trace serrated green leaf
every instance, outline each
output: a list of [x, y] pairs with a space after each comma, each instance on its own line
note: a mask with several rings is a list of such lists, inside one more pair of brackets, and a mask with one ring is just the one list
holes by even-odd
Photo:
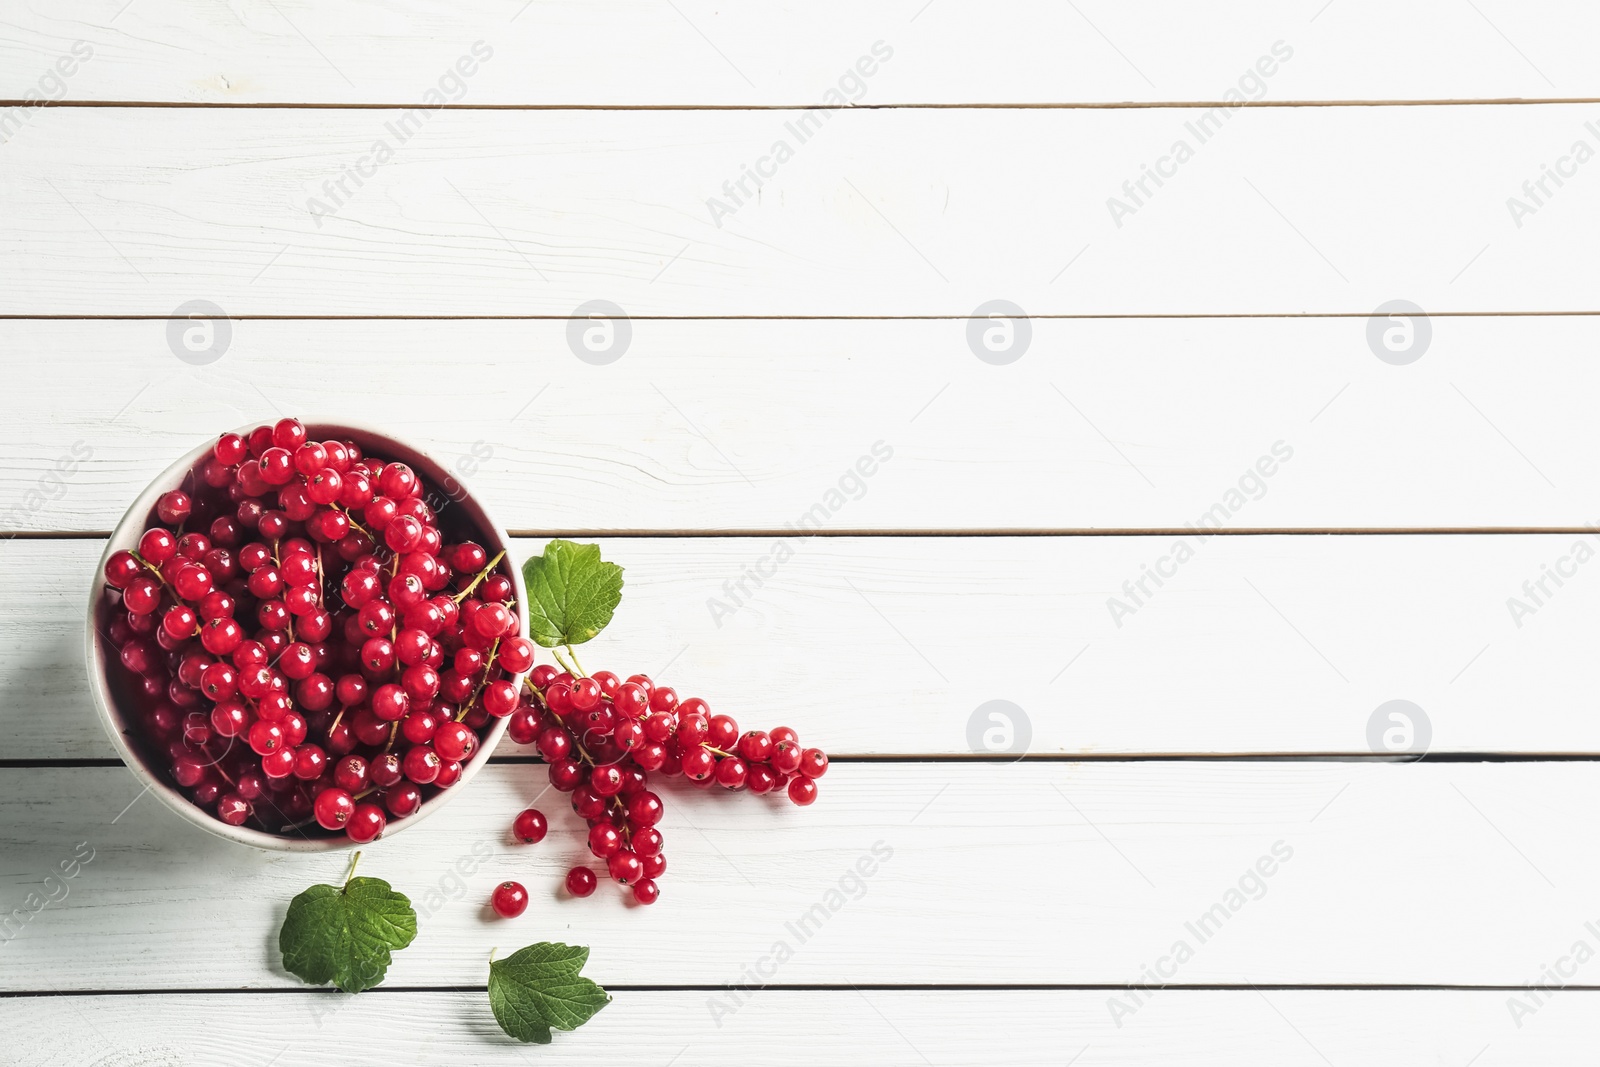
[[382, 982], [394, 952], [407, 947], [417, 934], [416, 916], [407, 897], [395, 891], [384, 879], [352, 878], [341, 888], [328, 885], [314, 885], [292, 899], [278, 941], [286, 969], [309, 984], [332, 983], [345, 992], [358, 993]]
[[546, 648], [584, 643], [594, 637], [609, 623], [620, 600], [623, 583], [621, 567], [602, 560], [598, 546], [557, 539], [550, 542], [541, 557], [531, 558], [524, 563], [523, 572], [529, 595], [530, 632], [534, 641]]
[[588, 959], [589, 949], [557, 943], [538, 943], [526, 947], [501, 960], [491, 961], [487, 989], [492, 1013], [506, 1034], [520, 1041], [545, 1044], [552, 1040], [552, 1028], [569, 1031], [581, 1026], [610, 1001], [609, 995], [597, 984], [579, 974]]

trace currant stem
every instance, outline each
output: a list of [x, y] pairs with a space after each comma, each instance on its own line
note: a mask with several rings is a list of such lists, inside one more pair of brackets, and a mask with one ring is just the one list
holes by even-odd
[[354, 854], [351, 861], [343, 887], [347, 890], [350, 882], [353, 879], [357, 865], [361, 857], [361, 853], [358, 849]]
[[505, 556], [505, 550], [501, 550], [473, 580], [470, 584], [453, 598], [458, 605], [493, 571]]
[[351, 515], [348, 509], [346, 509], [336, 504], [332, 506], [345, 516], [352, 528], [362, 533], [372, 539], [372, 534], [355, 519]]
[[582, 666], [572, 645], [569, 643], [564, 646], [573, 663], [577, 668], [576, 674], [580, 677], [588, 677], [587, 673]]
[[460, 722], [464, 720], [481, 695], [494, 671], [500, 639], [496, 638], [486, 659], [484, 677], [479, 683], [472, 696], [462, 707], [456, 717], [455, 721]]

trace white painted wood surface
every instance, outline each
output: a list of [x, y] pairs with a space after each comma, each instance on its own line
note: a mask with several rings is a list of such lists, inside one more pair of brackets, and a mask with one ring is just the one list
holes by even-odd
[[[663, 828], [669, 865], [658, 905], [623, 907], [612, 886], [580, 901], [566, 900], [559, 881], [581, 851], [580, 822], [551, 790], [541, 801], [553, 831], [538, 847], [508, 845], [510, 818], [546, 787], [538, 765], [491, 766], [443, 810], [366, 850], [360, 869], [404, 888], [419, 907], [419, 934], [388, 971], [393, 986], [466, 986], [480, 981], [489, 951], [547, 938], [593, 946], [588, 972], [603, 984], [723, 986], [755, 967], [776, 984], [1128, 985], [1152, 967], [1177, 984], [1389, 984], [1521, 986], [1593, 931], [1600, 856], [1575, 844], [1573, 813], [1591, 805], [1600, 781], [1593, 763], [1154, 762], [841, 764], [829, 770], [813, 807], [670, 788]], [[94, 851], [59, 903], [39, 911], [1, 948], [0, 988], [64, 990], [297, 987], [272, 950], [287, 900], [307, 885], [341, 879], [348, 858], [257, 854], [201, 835], [146, 797], [119, 816], [140, 790], [122, 767], [10, 769], [0, 779], [0, 811], [14, 840], [1, 860], [8, 895], [19, 899], [85, 840]], [[518, 921], [495, 921], [485, 904], [493, 885], [510, 876], [527, 884], [534, 903]]]
[[[1247, 481], [1228, 528], [1291, 529], [1585, 526], [1600, 520], [1600, 461], [1590, 442], [1589, 401], [1600, 389], [1600, 316], [1433, 317], [1431, 344], [1418, 362], [1399, 367], [1378, 360], [1367, 345], [1368, 318], [1034, 320], [1028, 352], [1007, 367], [982, 363], [967, 346], [968, 321], [634, 321], [632, 346], [609, 367], [581, 363], [567, 346], [567, 321], [239, 321], [220, 360], [199, 368], [178, 361], [167, 346], [167, 321], [0, 321], [0, 348], [22, 368], [6, 385], [16, 411], [50, 411], [50, 421], [0, 420], [0, 531], [106, 531], [169, 459], [225, 427], [290, 412], [394, 424], [463, 474], [514, 530], [779, 531], [801, 519], [879, 440], [894, 453], [825, 523], [828, 531], [1146, 529], [1191, 525]], [[1294, 454], [1257, 488], [1249, 471], [1281, 441]], [[94, 452], [68, 474], [75, 446]]]
[[[1588, 1065], [1596, 992], [1565, 991], [1516, 1028], [1504, 992], [1443, 991], [1165, 990], [1119, 1029], [1112, 1021], [1103, 991], [895, 991], [760, 992], [718, 1028], [707, 1006], [708, 992], [631, 992], [580, 1031], [525, 1058], [560, 1067], [593, 1063], [625, 1045], [633, 1062], [654, 1067], [683, 1063], [741, 1066], [758, 1054], [762, 1064], [803, 1067], [819, 1062], [884, 1064], [888, 1067], [986, 1067], [998, 1063], [1056, 1067], [1075, 1056], [1074, 1067], [1178, 1062], [1229, 1067], [1240, 1063], [1413, 1065], [1420, 1063], [1546, 1064]], [[38, 1067], [72, 1067], [99, 1053], [105, 1067], [167, 1067], [196, 1063], [264, 1063], [281, 1048], [284, 1062], [322, 1067], [411, 1059], [475, 1067], [517, 1062], [489, 1015], [481, 993], [378, 994], [352, 999], [316, 993], [33, 998], [6, 1005], [21, 1030], [35, 1034]], [[396, 1027], [392, 1015], [400, 998], [425, 1026]], [[266, 1015], [283, 1022], [271, 1041], [252, 1022]]]
[[[0, 95], [16, 99], [33, 90], [48, 98], [61, 90], [38, 81], [77, 40], [89, 41], [94, 55], [65, 80], [65, 99], [106, 101], [386, 103], [419, 102], [475, 40], [489, 44], [494, 56], [458, 88], [447, 80], [442, 95], [463, 105], [816, 105], [877, 39], [892, 45], [894, 57], [867, 80], [859, 105], [1222, 100], [1228, 90], [1267, 100], [1347, 100], [1529, 98], [1600, 95], [1600, 85], [1582, 42], [1598, 28], [1593, 7], [1570, 0], [1524, 8], [1506, 2], [1386, 4], [1373, 0], [1158, 3], [1133, 8], [1108, 2], [898, 0], [864, 5], [835, 0], [812, 4], [764, 0], [720, 7], [703, 0], [624, 0], [602, 6], [575, 0], [414, 0], [321, 6], [306, 0], [212, 4], [197, 0], [142, 0], [127, 9], [81, 1], [20, 0], [12, 5], [0, 54]], [[1294, 54], [1258, 87], [1243, 76], [1281, 39]]]
[[[608, 299], [630, 315], [970, 315], [983, 302], [1004, 298], [1031, 314], [1367, 313], [1397, 298], [1436, 311], [1591, 311], [1600, 274], [1587, 243], [1600, 218], [1600, 184], [1569, 159], [1573, 176], [1531, 215], [1514, 220], [1506, 202], [1583, 140], [1600, 145], [1590, 105], [1258, 109], [1214, 114], [1208, 134], [1192, 110], [853, 110], [832, 115], [801, 144], [790, 113], [759, 111], [467, 111], [405, 121], [398, 111], [48, 108], [7, 145], [8, 165], [0, 179], [13, 251], [0, 265], [0, 313], [169, 314], [189, 299], [211, 299], [229, 314], [568, 315], [587, 300]], [[723, 191], [749, 164], [774, 174], [760, 190]], [[1124, 191], [1146, 164], [1172, 173], [1163, 186]], [[761, 162], [783, 138], [796, 142], [782, 166]], [[1190, 144], [1187, 163], [1163, 162], [1180, 139]], [[346, 168], [371, 172], [357, 187]]]
[[[1585, 623], [1600, 610], [1600, 576], [1573, 562], [1573, 535], [1248, 536], [1186, 541], [1197, 553], [1137, 609], [1121, 587], [1169, 556], [1174, 537], [1043, 537], [813, 538], [738, 606], [724, 586], [772, 555], [769, 538], [601, 539], [603, 552], [626, 568], [625, 604], [612, 627], [583, 652], [587, 667], [648, 673], [758, 729], [788, 724], [837, 755], [974, 755], [969, 724], [988, 700], [1009, 700], [1030, 753], [1083, 755], [1369, 753], [1368, 720], [1388, 700], [1411, 700], [1429, 723], [1432, 752], [1583, 753], [1600, 749], [1600, 672]], [[115, 755], [90, 711], [77, 640], [89, 574], [102, 550], [98, 540], [0, 542], [0, 618], [11, 638], [0, 646], [0, 724], [12, 759], [109, 758]], [[1536, 608], [1521, 586], [1541, 580], [1551, 595]], [[1543, 569], [1559, 565], [1577, 573], [1558, 588]], [[542, 551], [541, 540], [517, 540], [520, 559]]]
[[[1600, 948], [1599, 869], [1586, 846], [1596, 790], [1594, 591], [1574, 544], [1592, 542], [1596, 191], [1575, 142], [1597, 147], [1591, 7], [1489, 3], [966, 4], [489, 3], [140, 0], [109, 6], [20, 0], [0, 11], [0, 536], [0, 608], [0, 1017], [9, 1023], [0, 1062], [136, 1067], [245, 1063], [518, 1062], [475, 994], [489, 951], [549, 938], [594, 946], [592, 970], [618, 997], [590, 1026], [526, 1057], [671, 1063], [1587, 1063], [1596, 977], [1572, 959]], [[477, 469], [467, 478], [526, 539], [583, 530], [629, 569], [624, 610], [593, 652], [617, 666], [661, 672], [754, 723], [787, 722], [840, 756], [812, 809], [671, 790], [663, 900], [650, 910], [554, 897], [578, 840], [564, 801], [542, 796], [556, 829], [532, 850], [507, 843], [508, 818], [542, 790], [543, 770], [510, 747], [443, 813], [371, 847], [362, 867], [413, 895], [424, 921], [383, 991], [353, 999], [303, 990], [276, 959], [276, 927], [290, 895], [343, 873], [340, 860], [251, 854], [199, 836], [138, 791], [94, 729], [78, 664], [78, 614], [103, 532], [169, 457], [224, 427], [286, 413], [379, 421]], [[719, 627], [707, 607], [880, 440], [895, 451], [814, 539]], [[710, 1008], [880, 840], [894, 851], [734, 1016]], [[319, 221], [307, 208], [482, 40], [452, 101]], [[1118, 627], [1106, 605], [1236, 487], [1225, 525], [1258, 534], [1210, 538]], [[168, 315], [197, 299], [238, 318], [223, 359], [191, 367], [168, 347]], [[1033, 340], [1017, 363], [990, 366], [969, 347], [969, 315], [996, 298], [1022, 306]], [[632, 347], [610, 367], [574, 357], [567, 317], [597, 298], [631, 315]], [[992, 763], [973, 753], [968, 721], [991, 698], [1018, 704], [1038, 760]], [[1373, 710], [1394, 698], [1420, 705], [1441, 763], [1373, 755]], [[1395, 299], [1421, 305], [1432, 338], [1420, 361], [1391, 366], [1370, 347], [1373, 309]], [[806, 120], [822, 127], [745, 203], [721, 190]], [[880, 39], [886, 47], [849, 111], [805, 113]], [[1210, 114], [1214, 138], [1191, 131], [1280, 40], [1291, 50], [1242, 93], [1271, 106]], [[485, 918], [488, 887], [511, 873], [537, 901], [516, 924]], [[37, 915], [28, 896], [82, 841], [96, 857]], [[1197, 150], [1161, 187], [1124, 191], [1181, 139]], [[1294, 451], [1257, 493], [1239, 479], [1280, 440]], [[1187, 926], [1219, 903], [1229, 918], [1204, 944]], [[1249, 874], [1280, 840], [1293, 853], [1257, 884]], [[1527, 983], [1587, 987], [1545, 1001]], [[1169, 974], [1174, 942], [1196, 950]]]

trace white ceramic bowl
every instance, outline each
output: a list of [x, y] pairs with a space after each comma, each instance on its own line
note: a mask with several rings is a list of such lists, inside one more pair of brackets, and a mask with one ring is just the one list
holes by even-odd
[[[128, 674], [106, 636], [111, 610], [105, 596], [104, 567], [113, 552], [135, 549], [161, 494], [182, 485], [187, 475], [212, 449], [216, 439], [211, 437], [174, 463], [151, 482], [130, 507], [110, 537], [94, 574], [85, 629], [85, 644], [90, 687], [100, 720], [124, 761], [149, 792], [190, 823], [216, 836], [262, 849], [297, 852], [321, 852], [356, 847], [347, 836], [282, 835], [225, 823], [193, 803], [145, 753], [140, 724], [130, 720]], [[509, 547], [507, 534], [453, 473], [417, 447], [365, 426], [340, 423], [307, 423], [311, 440], [351, 440], [361, 446], [365, 455], [408, 464], [431, 486], [451, 494], [445, 522], [469, 525], [491, 558]], [[487, 761], [509, 724], [509, 717], [492, 720], [481, 744], [454, 785], [426, 799], [417, 813], [388, 823], [383, 837], [392, 836], [427, 817], [463, 790]], [[521, 635], [527, 636], [527, 595], [520, 568], [507, 556], [521, 618]], [[246, 435], [256, 423], [234, 431]]]

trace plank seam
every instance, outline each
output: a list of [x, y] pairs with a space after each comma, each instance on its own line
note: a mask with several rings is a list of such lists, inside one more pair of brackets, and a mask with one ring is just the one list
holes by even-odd
[[[1030, 320], [1060, 320], [1065, 321], [1315, 319], [1372, 319], [1372, 311], [1323, 312], [1037, 313], [1025, 316]], [[897, 322], [902, 321], [964, 321], [972, 317], [969, 313], [880, 315], [848, 314], [630, 314], [630, 321], [697, 322], [733, 322], [756, 321], [789, 322], [833, 321]], [[241, 314], [227, 315], [228, 321], [395, 321], [399, 322], [420, 321], [568, 321], [571, 315], [555, 314], [286, 314]], [[171, 313], [11, 313], [0, 313], [0, 321], [167, 321]], [[1429, 318], [1600, 317], [1600, 309], [1547, 309], [1543, 310], [1429, 310]]]
[[[785, 984], [753, 986], [709, 985], [607, 984], [607, 991], [632, 993], [717, 992], [748, 988], [768, 992], [976, 992], [1057, 991], [1120, 992], [1157, 989], [1163, 992], [1271, 992], [1280, 991], [1357, 992], [1526, 992], [1526, 985], [1363, 983], [1257, 983], [1177, 984], [1164, 985], [1077, 983], [972, 983], [954, 984], [841, 983]], [[301, 995], [338, 996], [343, 994], [330, 987], [267, 986], [263, 987], [195, 987], [70, 990], [0, 990], [0, 999], [55, 997], [99, 997], [159, 995]], [[483, 993], [483, 985], [443, 986], [380, 985], [362, 994]], [[1600, 992], [1600, 985], [1561, 985], [1561, 992]]]
[[[0, 108], [16, 107], [223, 110], [400, 110], [426, 106], [431, 110], [472, 111], [584, 112], [593, 111], [642, 112], [793, 112], [842, 110], [814, 102], [770, 104], [520, 104], [506, 103], [338, 102], [247, 101], [83, 100], [42, 101], [0, 98]], [[1600, 103], [1600, 97], [1505, 97], [1487, 98], [1356, 99], [1149, 101], [941, 102], [851, 103], [844, 105], [845, 111], [953, 110], [1169, 110], [1422, 107], [1458, 107], [1582, 105]]]
[[[1325, 752], [1131, 753], [1029, 753], [999, 761], [984, 753], [829, 753], [830, 763], [872, 765], [985, 764], [1008, 765], [1019, 763], [1045, 764], [1234, 762], [1239, 763], [1420, 763], [1443, 764], [1470, 763], [1571, 763], [1600, 762], [1600, 752], [1496, 752], [1492, 751], [1434, 752], [1416, 755], [1329, 751]], [[125, 765], [118, 757], [35, 757], [0, 760], [0, 770], [117, 768]], [[490, 755], [487, 764], [508, 766], [542, 765], [547, 761], [531, 754]]]
[[[1186, 537], [1194, 531], [1180, 527], [1150, 527], [1146, 528], [1085, 528], [891, 529], [821, 529], [805, 533], [806, 538], [991, 538]], [[1314, 537], [1425, 536], [1593, 535], [1596, 529], [1586, 525], [1530, 527], [1356, 527], [1348, 528], [1288, 527], [1220, 528], [1208, 531], [1210, 536], [1231, 537], [1310, 536]], [[795, 531], [784, 529], [714, 529], [692, 530], [586, 529], [566, 530], [511, 529], [506, 532], [513, 538], [590, 538], [655, 540], [670, 539], [766, 539], [791, 537]], [[105, 540], [111, 536], [110, 530], [64, 531], [0, 530], [0, 540], [47, 541]]]

